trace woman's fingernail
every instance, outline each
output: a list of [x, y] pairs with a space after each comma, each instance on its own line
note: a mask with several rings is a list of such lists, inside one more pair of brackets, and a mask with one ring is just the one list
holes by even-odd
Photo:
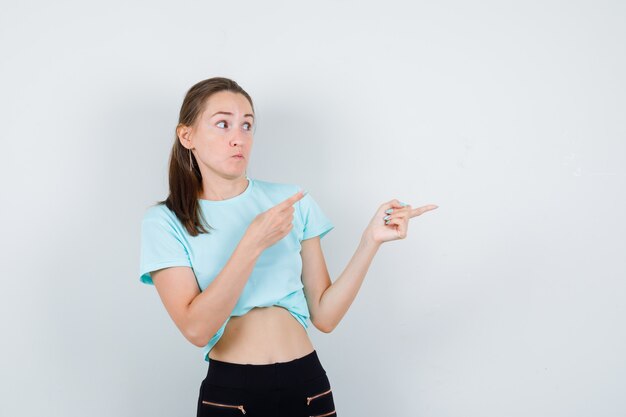
[[388, 220], [390, 217], [390, 215], [388, 215], [384, 217], [384, 220]]
[[405, 203], [401, 201], [401, 203], [400, 201], [401, 206], [405, 206], [408, 204], [406, 203]]
[[385, 211], [385, 213], [390, 214], [393, 212], [393, 209], [389, 209]]

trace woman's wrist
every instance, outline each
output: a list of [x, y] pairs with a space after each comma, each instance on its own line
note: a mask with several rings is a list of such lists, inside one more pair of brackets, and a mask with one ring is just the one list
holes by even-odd
[[251, 257], [257, 258], [262, 254], [263, 250], [256, 241], [247, 234], [245, 234], [238, 245], [239, 249], [240, 249], [246, 253]]
[[365, 244], [369, 246], [373, 246], [380, 247], [380, 245], [384, 242], [376, 241], [374, 238], [371, 233], [370, 229], [368, 227], [363, 233], [361, 239], [361, 241]]

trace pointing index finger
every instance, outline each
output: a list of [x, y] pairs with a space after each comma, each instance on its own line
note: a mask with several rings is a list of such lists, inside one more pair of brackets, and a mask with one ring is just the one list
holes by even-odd
[[283, 209], [290, 206], [294, 204], [305, 196], [307, 192], [303, 190], [301, 190], [296, 193], [280, 203], [276, 206], [280, 209]]
[[415, 217], [420, 215], [428, 211], [438, 208], [438, 206], [434, 204], [430, 204], [428, 205], [423, 206], [413, 209], [412, 209], [410, 217]]

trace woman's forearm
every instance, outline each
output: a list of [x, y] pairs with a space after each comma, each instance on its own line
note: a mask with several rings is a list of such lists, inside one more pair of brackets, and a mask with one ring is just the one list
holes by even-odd
[[238, 245], [222, 270], [203, 292], [197, 295], [188, 308], [188, 333], [192, 335], [193, 343], [203, 347], [224, 323], [234, 308], [254, 268], [256, 262], [262, 252], [256, 246], [251, 244], [244, 238]]
[[361, 239], [355, 252], [344, 270], [331, 286], [326, 289], [321, 298], [319, 307], [317, 324], [327, 333], [333, 330], [341, 320], [354, 300], [358, 292], [371, 263], [381, 244], [373, 241], [370, 237], [364, 234]]

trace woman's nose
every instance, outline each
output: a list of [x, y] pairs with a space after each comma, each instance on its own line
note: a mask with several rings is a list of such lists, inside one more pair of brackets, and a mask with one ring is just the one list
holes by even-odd
[[232, 137], [231, 138], [231, 144], [234, 146], [241, 146], [247, 139], [246, 135], [244, 133], [240, 132], [234, 132]]

